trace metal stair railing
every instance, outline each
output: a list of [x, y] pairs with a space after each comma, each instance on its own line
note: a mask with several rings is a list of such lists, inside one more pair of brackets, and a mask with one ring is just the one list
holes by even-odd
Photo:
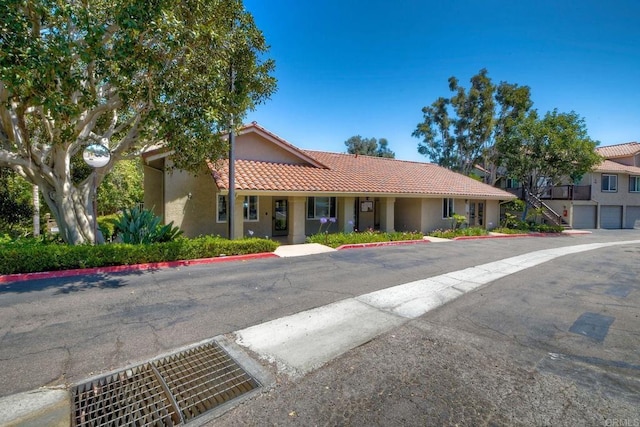
[[525, 189], [524, 193], [525, 195], [525, 201], [532, 206], [537, 209], [541, 209], [542, 214], [544, 218], [548, 220], [554, 224], [560, 226], [565, 226], [567, 225], [560, 214], [556, 213], [553, 209], [546, 204], [536, 196], [527, 190]]

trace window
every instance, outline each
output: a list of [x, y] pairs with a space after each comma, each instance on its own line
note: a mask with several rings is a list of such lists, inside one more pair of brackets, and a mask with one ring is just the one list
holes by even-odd
[[629, 181], [629, 192], [640, 192], [640, 176], [630, 176]]
[[506, 188], [509, 189], [519, 188], [520, 186], [518, 180], [514, 178], [507, 178], [506, 181]]
[[337, 217], [336, 216], [336, 197], [309, 197], [307, 200], [307, 219], [333, 218]]
[[245, 196], [243, 206], [243, 217], [245, 221], [258, 221], [258, 196]]
[[[258, 214], [259, 210], [258, 205], [258, 196], [245, 196], [243, 204], [243, 217], [244, 221], [259, 221]], [[219, 194], [217, 198], [217, 222], [227, 222], [227, 206], [228, 196]]]
[[219, 194], [217, 197], [217, 222], [226, 222], [227, 220], [227, 196]]
[[445, 219], [450, 218], [453, 216], [454, 212], [454, 199], [452, 198], [445, 198], [443, 199], [442, 218]]
[[602, 174], [601, 192], [617, 192], [617, 175], [614, 175]]

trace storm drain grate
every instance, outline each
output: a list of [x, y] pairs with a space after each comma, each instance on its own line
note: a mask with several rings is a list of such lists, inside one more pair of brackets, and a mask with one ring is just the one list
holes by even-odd
[[72, 391], [73, 409], [73, 425], [80, 427], [125, 426], [170, 426], [182, 424], [216, 407], [258, 387], [258, 382], [233, 360], [224, 349], [214, 342], [206, 344], [168, 356], [76, 386]]

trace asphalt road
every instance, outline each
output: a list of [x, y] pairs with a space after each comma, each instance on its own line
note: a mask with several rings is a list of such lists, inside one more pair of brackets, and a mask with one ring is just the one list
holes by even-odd
[[[638, 393], [639, 304], [638, 245], [628, 245], [566, 257], [494, 282], [351, 352], [322, 369], [294, 382], [280, 377], [281, 385], [218, 419], [216, 423], [246, 423], [351, 424], [430, 423], [520, 423], [571, 420], [574, 412], [585, 414], [582, 419], [596, 422], [638, 416]], [[140, 273], [55, 279], [0, 285], [0, 396], [50, 385], [73, 383], [90, 376], [150, 358], [181, 346], [342, 299], [543, 248], [607, 241], [640, 239], [639, 231], [601, 231], [588, 236], [481, 240], [350, 250], [298, 258], [269, 259], [162, 270]], [[610, 325], [604, 338], [587, 336], [579, 331], [592, 324]], [[536, 411], [525, 410], [534, 398]], [[558, 407], [566, 394], [570, 405]], [[546, 415], [538, 409], [549, 406], [553, 409]]]
[[217, 426], [253, 425], [343, 425], [418, 426], [435, 425], [478, 426], [482, 425], [563, 426], [640, 426], [640, 414], [640, 244], [591, 251], [560, 258], [506, 277], [467, 294], [347, 353], [301, 379], [293, 380], [281, 376], [279, 385], [234, 409], [210, 424]]

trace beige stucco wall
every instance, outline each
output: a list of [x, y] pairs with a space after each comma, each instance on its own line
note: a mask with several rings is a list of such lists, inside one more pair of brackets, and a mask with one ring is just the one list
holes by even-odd
[[164, 209], [163, 211], [164, 203], [164, 174], [163, 170], [144, 165], [144, 179], [143, 183], [144, 189], [144, 197], [143, 201], [145, 209], [150, 209], [156, 216], [164, 217]]
[[636, 205], [640, 204], [640, 193], [636, 192], [629, 192], [629, 175], [620, 173], [608, 175], [618, 175], [618, 188], [617, 192], [601, 192], [602, 174], [600, 173], [595, 173], [593, 174], [592, 199], [600, 204], [609, 205]]
[[413, 231], [421, 229], [421, 200], [412, 198], [397, 198], [395, 202], [395, 209], [394, 228], [398, 231]]
[[486, 220], [485, 225], [486, 229], [490, 230], [500, 226], [500, 202], [496, 200], [487, 200], [485, 203], [485, 210], [486, 208], [485, 216]]
[[305, 163], [303, 160], [282, 148], [254, 133], [248, 133], [236, 137], [235, 142], [235, 151], [236, 159], [254, 160], [268, 162], [274, 162], [296, 164], [301, 164]]
[[215, 199], [213, 189], [215, 185], [210, 175], [204, 171], [197, 176], [183, 171], [166, 171], [165, 176], [165, 208], [164, 223], [172, 222], [183, 230], [185, 237], [195, 237], [199, 235], [214, 234], [215, 214]]

